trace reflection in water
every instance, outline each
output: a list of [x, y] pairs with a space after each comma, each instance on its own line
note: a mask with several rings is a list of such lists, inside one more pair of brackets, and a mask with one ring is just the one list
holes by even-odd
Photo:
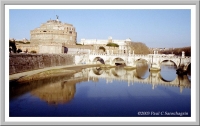
[[69, 102], [73, 98], [76, 91], [76, 84], [80, 82], [87, 81], [87, 78], [85, 77], [79, 77], [75, 79], [74, 78], [72, 74], [71, 76], [67, 76], [53, 77], [46, 79], [42, 79], [35, 81], [29, 81], [31, 82], [21, 84], [17, 82], [10, 82], [10, 99], [12, 99], [16, 97], [26, 93], [29, 92], [33, 95], [39, 97], [40, 99], [45, 101], [50, 104], [60, 104]]
[[172, 65], [170, 66], [161, 65], [161, 69], [160, 73], [163, 80], [171, 82], [170, 81], [176, 80], [174, 79], [177, 77], [176, 70], [177, 67]]
[[[69, 101], [74, 97], [76, 90], [76, 83], [78, 83], [84, 81], [93, 80], [94, 82], [98, 82], [98, 78], [104, 78], [110, 81], [107, 81], [113, 83], [113, 80], [123, 80], [128, 82], [128, 84], [137, 82], [141, 83], [156, 84], [173, 85], [178, 87], [183, 86], [182, 88], [187, 87], [190, 87], [190, 77], [189, 80], [187, 75], [182, 76], [174, 75], [173, 72], [176, 73], [174, 68], [173, 66], [163, 67], [162, 68], [161, 72], [149, 72], [148, 69], [149, 68], [148, 64], [140, 63], [135, 70], [130, 70], [126, 71], [123, 67], [118, 66], [114, 68], [107, 69], [103, 69], [99, 67], [84, 69], [80, 72], [70, 76], [66, 76], [54, 77], [46, 79], [43, 79], [35, 81], [31, 81], [27, 83], [23, 84], [19, 84], [16, 82], [10, 82], [10, 99], [21, 95], [27, 92], [31, 92], [31, 94], [32, 94], [47, 102], [51, 104], [65, 103]], [[166, 79], [166, 77], [170, 78], [171, 79]]]
[[[131, 70], [126, 70], [122, 67], [118, 67], [105, 69], [99, 67], [83, 69], [82, 71], [70, 76], [51, 77], [51, 78], [32, 81], [25, 83], [10, 82], [9, 116], [13, 117], [40, 116], [46, 116], [59, 117], [63, 116], [68, 117], [72, 116], [75, 117], [83, 117], [85, 116], [90, 117], [97, 116], [108, 117], [123, 116], [127, 117], [140, 116], [137, 111], [169, 111], [188, 112], [190, 117], [190, 82], [188, 79], [187, 75], [181, 76], [176, 75], [174, 81], [165, 81], [159, 70], [158, 72], [148, 71], [148, 65], [143, 65], [144, 67], [138, 65], [138, 68]], [[171, 74], [172, 70], [163, 74]], [[143, 77], [142, 79], [134, 75], [139, 75]]]
[[94, 73], [94, 74], [99, 75], [100, 75], [104, 72], [103, 71], [100, 67], [96, 67], [92, 69]]
[[191, 81], [191, 64], [189, 64], [188, 67], [187, 71], [187, 75], [190, 81]]
[[63, 81], [65, 82], [52, 83], [48, 85], [46, 85], [40, 88], [36, 89], [32, 91], [31, 90], [31, 94], [33, 94], [35, 96], [39, 97], [40, 99], [45, 101], [50, 104], [55, 104], [66, 103], [70, 101], [70, 100], [74, 98], [74, 95], [76, 91], [76, 87], [75, 86], [76, 82], [74, 81]]
[[[69, 76], [61, 76], [51, 77], [44, 79], [40, 79], [31, 81], [30, 79], [30, 81], [25, 83], [21, 83], [17, 81], [11, 81], [10, 84], [9, 89], [10, 87], [9, 95], [11, 99], [23, 94], [36, 89], [41, 88], [44, 86], [54, 83], [61, 83], [62, 81], [70, 79], [73, 75]], [[39, 73], [38, 76], [40, 76]], [[36, 74], [35, 76], [37, 76]]]
[[117, 66], [116, 68], [112, 69], [112, 72], [115, 76], [120, 77], [125, 75], [126, 73], [126, 71], [123, 66]]
[[138, 62], [136, 66], [137, 66], [136, 69], [136, 74], [138, 75], [135, 75], [139, 78], [144, 78], [148, 77], [149, 71], [149, 64], [148, 66], [147, 62]]

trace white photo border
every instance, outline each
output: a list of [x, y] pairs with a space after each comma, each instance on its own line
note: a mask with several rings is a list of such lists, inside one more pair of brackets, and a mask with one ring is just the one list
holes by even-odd
[[[5, 10], [1, 9], [1, 15], [6, 16], [4, 21], [1, 22], [1, 26], [5, 25], [5, 29], [2, 28], [1, 37], [1, 41], [6, 43], [2, 43], [1, 49], [4, 50], [5, 56], [1, 56], [2, 63], [1, 66], [1, 71], [3, 71], [1, 75], [3, 75], [6, 77], [2, 77], [1, 80], [5, 79], [3, 83], [1, 83], [5, 86], [1, 86], [2, 97], [1, 99], [1, 112], [3, 113], [1, 117], [2, 124], [14, 124], [18, 123], [25, 124], [55, 124], [81, 124], [85, 123], [94, 124], [134, 124], [147, 124], [151, 123], [158, 124], [169, 123], [178, 124], [182, 123], [182, 124], [199, 122], [198, 118], [199, 112], [199, 98], [199, 85], [199, 81], [197, 76], [199, 72], [199, 61], [198, 57], [199, 41], [199, 27], [196, 26], [199, 22], [199, 16], [196, 16], [200, 13], [196, 10], [199, 10], [199, 5], [194, 4], [194, 5], [189, 4], [189, 5], [103, 5], [103, 9], [125, 9], [124, 7], [131, 9], [187, 9], [191, 9], [191, 47], [192, 47], [191, 51], [192, 55], [191, 60], [192, 64], [192, 74], [197, 74], [191, 77], [191, 117], [178, 118], [170, 117], [163, 118], [151, 117], [116, 117], [118, 118], [112, 117], [93, 117], [92, 119], [89, 117], [42, 117], [44, 118], [38, 117], [16, 117], [18, 118], [13, 117], [9, 117], [9, 81], [8, 83], [9, 77], [9, 68], [8, 64], [9, 60], [9, 54], [5, 50], [10, 46], [5, 42], [9, 40], [9, 9], [56, 9], [59, 7], [59, 9], [65, 8], [72, 9], [102, 9], [101, 5], [18, 5], [12, 4], [14, 5], [9, 5], [3, 4]], [[5, 108], [5, 114], [3, 112]], [[5, 101], [5, 105], [3, 105], [4, 103]], [[123, 2], [120, 3], [123, 4]], [[181, 4], [181, 0], [180, 3]]]

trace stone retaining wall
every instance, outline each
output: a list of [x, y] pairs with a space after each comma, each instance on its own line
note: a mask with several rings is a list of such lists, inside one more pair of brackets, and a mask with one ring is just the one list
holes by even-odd
[[65, 54], [31, 54], [21, 53], [17, 54], [17, 53], [15, 54], [10, 54], [9, 59], [9, 75], [14, 74], [22, 72], [34, 70], [39, 69], [56, 66], [73, 65], [74, 63], [74, 57], [73, 55]]

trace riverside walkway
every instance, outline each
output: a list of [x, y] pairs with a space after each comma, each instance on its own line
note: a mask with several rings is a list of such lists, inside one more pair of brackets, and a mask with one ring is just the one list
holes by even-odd
[[64, 69], [69, 68], [66, 70], [73, 70], [77, 72], [78, 71], [84, 68], [96, 66], [99, 64], [82, 64], [80, 65], [73, 65], [61, 66], [57, 66], [51, 67], [40, 69], [30, 71], [18, 73], [16, 74], [9, 75], [9, 79], [10, 81], [19, 79], [19, 78], [32, 75], [34, 74], [38, 74], [38, 73], [54, 69]]

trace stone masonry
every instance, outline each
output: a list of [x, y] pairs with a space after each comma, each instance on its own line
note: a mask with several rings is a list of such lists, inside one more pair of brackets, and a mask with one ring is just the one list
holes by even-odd
[[69, 45], [75, 45], [77, 40], [77, 32], [75, 30], [75, 26], [74, 28], [72, 24], [62, 23], [62, 22], [58, 20], [58, 17], [57, 20], [50, 20], [45, 23], [43, 23], [40, 27], [36, 28], [30, 32], [31, 36], [30, 41], [32, 44], [38, 44], [55, 43], [67, 43]]
[[71, 65], [74, 64], [74, 56], [66, 54], [31, 54], [22, 53], [18, 54], [10, 54], [9, 59], [9, 74], [15, 74], [17, 73], [29, 71], [43, 68], [57, 66]]

